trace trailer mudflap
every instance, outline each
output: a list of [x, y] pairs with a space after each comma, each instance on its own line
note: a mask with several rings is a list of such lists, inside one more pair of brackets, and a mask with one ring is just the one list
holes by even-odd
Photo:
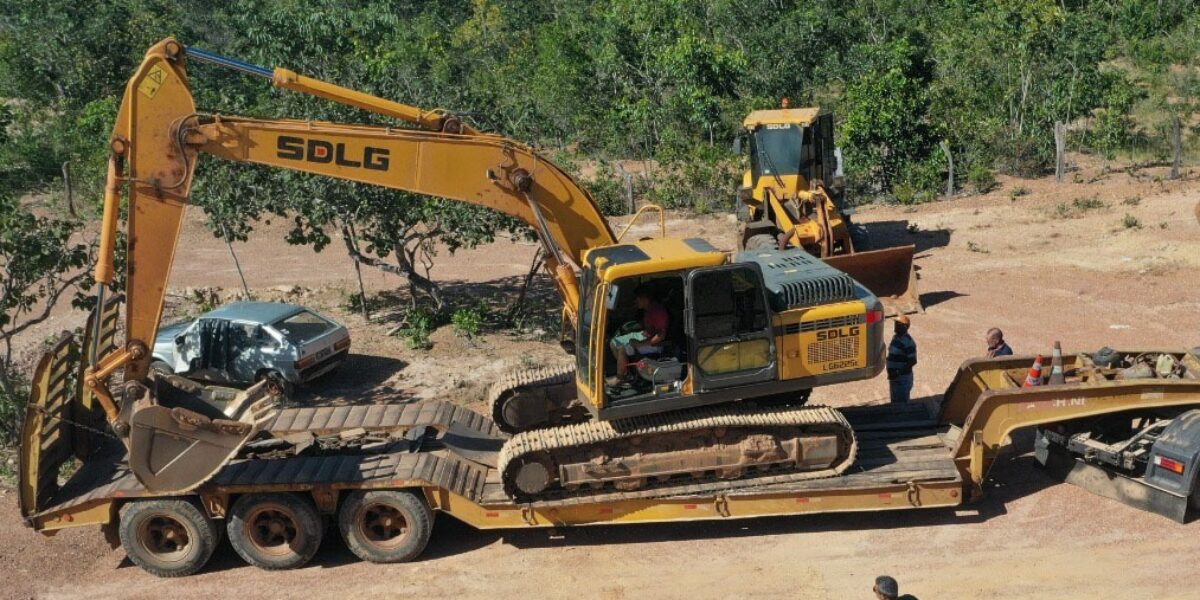
[[1053, 478], [1076, 486], [1096, 495], [1118, 501], [1131, 507], [1161, 515], [1181, 523], [1186, 522], [1189, 505], [1189, 499], [1131, 477], [1091, 464], [1047, 445], [1039, 434], [1035, 454], [1038, 461]]

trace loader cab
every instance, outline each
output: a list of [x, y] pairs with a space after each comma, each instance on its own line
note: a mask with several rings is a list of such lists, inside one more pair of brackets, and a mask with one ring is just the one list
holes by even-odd
[[753, 111], [743, 123], [747, 138], [750, 169], [744, 174], [742, 190], [738, 192], [742, 201], [753, 206], [762, 204], [768, 192], [784, 197], [797, 191], [809, 189], [813, 181], [820, 180], [831, 190], [840, 187], [841, 170], [833, 136], [833, 115], [818, 108], [802, 108]]

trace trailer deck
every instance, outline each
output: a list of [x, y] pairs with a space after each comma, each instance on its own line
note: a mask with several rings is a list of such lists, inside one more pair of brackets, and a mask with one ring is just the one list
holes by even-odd
[[[1200, 353], [1175, 353], [1172, 377], [1120, 378], [1092, 364], [1088, 355], [1066, 356], [1068, 383], [1023, 389], [1016, 380], [1032, 357], [965, 361], [937, 407], [918, 403], [839, 407], [855, 433], [859, 450], [851, 467], [835, 477], [795, 481], [767, 472], [733, 481], [657, 482], [665, 488], [577, 490], [577, 495], [517, 503], [504, 493], [495, 459], [506, 438], [488, 418], [463, 407], [443, 402], [307, 406], [280, 408], [266, 426], [268, 437], [322, 441], [319, 436], [332, 436], [333, 444], [315, 443], [316, 449], [281, 456], [267, 445], [267, 454], [232, 460], [196, 489], [172, 495], [152, 494], [140, 484], [121, 453], [100, 454], [107, 434], [94, 426], [87, 395], [71, 387], [68, 366], [75, 351], [64, 340], [42, 359], [23, 429], [20, 482], [21, 513], [31, 527], [48, 535], [65, 528], [99, 524], [112, 541], [128, 507], [178, 498], [201, 507], [208, 525], [228, 518], [240, 500], [291, 491], [323, 514], [345, 516], [346, 501], [364, 489], [421, 498], [422, 510], [440, 512], [480, 529], [488, 529], [724, 519], [821, 513], [953, 507], [982, 498], [989, 469], [1014, 430], [1030, 427], [1056, 427], [1106, 416], [1159, 414], [1169, 416], [1200, 409]], [[1173, 463], [1181, 483], [1172, 518], [1184, 517], [1200, 466], [1187, 466], [1200, 460], [1179, 454]], [[391, 440], [379, 447], [354, 446], [355, 436], [373, 433]], [[1130, 474], [1122, 497], [1145, 492], [1147, 479]], [[81, 467], [60, 486], [64, 466], [74, 462]]]
[[[623, 520], [655, 521], [683, 518], [767, 516], [774, 514], [944, 506], [961, 504], [962, 477], [955, 465], [946, 431], [923, 404], [852, 407], [843, 411], [857, 432], [861, 447], [853, 468], [840, 477], [774, 484], [771, 477], [761, 477], [753, 483], [715, 492], [696, 485], [638, 492], [608, 492], [587, 496], [518, 504], [505, 495], [495, 468], [442, 443], [417, 442], [409, 451], [373, 454], [359, 453], [232, 461], [211, 481], [194, 492], [218, 509], [230, 495], [252, 492], [326, 489], [333, 498], [337, 489], [421, 487], [433, 507], [479, 528], [568, 525]], [[282, 410], [270, 430], [295, 431], [314, 425], [327, 432], [347, 425], [359, 427], [401, 419], [415, 426], [430, 421], [468, 423], [472, 426], [454, 428], [460, 439], [476, 433], [478, 441], [500, 440], [489, 420], [460, 407], [433, 401], [402, 412], [399, 405], [384, 409], [368, 406], [318, 407]], [[55, 494], [45, 509], [29, 516], [47, 530], [71, 526], [84, 510], [149, 495], [118, 456], [104, 460], [90, 461]], [[415, 418], [418, 408], [425, 418]]]

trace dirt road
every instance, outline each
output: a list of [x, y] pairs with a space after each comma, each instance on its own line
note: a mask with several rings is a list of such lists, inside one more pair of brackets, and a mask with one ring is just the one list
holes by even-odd
[[[441, 517], [424, 558], [414, 564], [381, 566], [358, 563], [332, 534], [311, 566], [289, 573], [268, 573], [245, 566], [225, 544], [203, 573], [183, 581], [157, 580], [132, 566], [90, 529], [44, 539], [20, 525], [13, 492], [0, 493], [0, 570], [6, 575], [0, 596], [238, 598], [388, 597], [537, 598], [868, 598], [873, 577], [884, 572], [900, 579], [902, 591], [924, 598], [1194, 598], [1190, 567], [1200, 562], [1200, 523], [1180, 525], [1048, 480], [1027, 456], [1014, 455], [996, 466], [986, 500], [965, 510], [835, 515], [732, 522], [485, 533]], [[916, 243], [927, 312], [912, 319], [920, 356], [914, 397], [934, 398], [947, 385], [959, 362], [982, 351], [984, 330], [999, 325], [1017, 352], [1047, 352], [1056, 339], [1069, 351], [1114, 347], [1190, 347], [1199, 345], [1200, 228], [1192, 211], [1200, 197], [1200, 184], [1155, 182], [1153, 171], [1131, 175], [1095, 164], [1079, 172], [1079, 183], [1007, 181], [994, 193], [910, 209], [891, 207], [865, 209], [857, 219], [872, 226], [876, 243]], [[237, 248], [253, 287], [267, 289], [277, 285], [327, 286], [307, 297], [354, 327], [358, 381], [343, 373], [332, 385], [334, 394], [367, 391], [480, 402], [485, 384], [514, 360], [556, 360], [561, 354], [542, 337], [489, 334], [469, 342], [444, 329], [435, 334], [431, 351], [412, 351], [346, 310], [330, 286], [353, 287], [352, 272], [344, 254], [287, 248], [268, 226], [266, 233]], [[501, 286], [525, 272], [533, 247], [505, 242], [440, 259], [433, 276], [456, 285]], [[185, 237], [171, 287], [238, 286], [227, 250], [192, 222]], [[886, 393], [886, 382], [880, 379], [816, 392], [815, 401], [837, 405], [876, 402]], [[672, 222], [675, 235], [703, 235], [719, 245], [731, 247], [734, 225], [722, 216]], [[395, 286], [395, 280], [371, 273], [367, 282], [374, 290]]]

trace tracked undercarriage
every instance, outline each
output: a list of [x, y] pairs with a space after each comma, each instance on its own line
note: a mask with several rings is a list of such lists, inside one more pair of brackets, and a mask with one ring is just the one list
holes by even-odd
[[562, 365], [523, 370], [508, 375], [495, 382], [489, 390], [488, 402], [493, 421], [500, 430], [510, 434], [543, 427], [586, 421], [591, 417], [586, 408], [578, 399], [575, 381], [575, 368], [571, 365]]
[[710, 485], [724, 488], [755, 485], [761, 477], [772, 477], [772, 481], [796, 481], [837, 475], [851, 465], [857, 450], [852, 429], [839, 412], [829, 407], [783, 407], [747, 412], [745, 406], [700, 409], [614, 421], [595, 421], [523, 432], [510, 439], [501, 450], [497, 466], [503, 477], [506, 492], [512, 497], [524, 501], [594, 494], [609, 488], [624, 491], [651, 491], [678, 486]]

